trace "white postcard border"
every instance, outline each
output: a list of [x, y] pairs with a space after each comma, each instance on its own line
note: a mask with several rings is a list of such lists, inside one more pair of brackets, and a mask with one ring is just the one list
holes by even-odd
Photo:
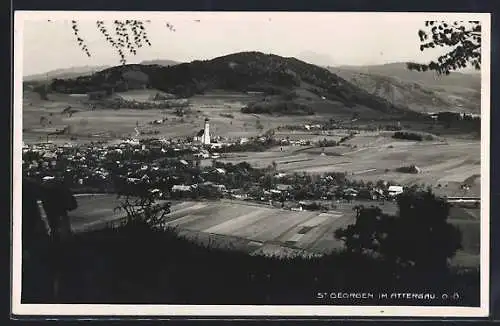
[[[491, 17], [489, 13], [361, 13], [339, 12], [335, 15], [408, 15], [425, 14], [426, 19], [478, 20], [482, 21], [481, 113], [481, 248], [480, 269], [481, 273], [480, 298], [480, 307], [425, 307], [403, 306], [268, 306], [233, 305], [134, 305], [82, 304], [21, 304], [21, 262], [22, 246], [21, 242], [22, 230], [21, 218], [22, 208], [22, 121], [23, 21], [28, 20], [75, 20], [94, 19], [98, 16], [101, 20], [112, 19], [140, 19], [147, 20], [164, 19], [168, 12], [127, 12], [63, 11], [16, 11], [14, 17], [14, 60], [13, 165], [12, 270], [12, 311], [13, 315], [80, 316], [281, 316], [376, 317], [487, 317], [489, 313], [490, 288], [489, 279], [489, 271], [490, 231], [489, 227], [490, 159], [490, 81]], [[273, 12], [267, 15], [332, 14], [325, 12], [319, 13]], [[212, 13], [223, 16], [232, 15], [250, 15], [258, 13], [226, 12]], [[202, 13], [196, 12], [182, 12], [192, 17]]]

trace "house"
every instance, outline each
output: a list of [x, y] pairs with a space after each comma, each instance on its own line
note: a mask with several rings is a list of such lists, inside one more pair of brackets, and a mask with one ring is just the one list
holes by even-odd
[[355, 197], [358, 195], [358, 191], [357, 190], [352, 188], [348, 188], [343, 191], [344, 196], [348, 196]]
[[293, 186], [291, 185], [281, 184], [277, 184], [275, 188], [280, 192], [282, 192], [289, 191], [293, 189]]
[[401, 186], [389, 186], [388, 191], [388, 192], [389, 197], [395, 197], [403, 193], [404, 191], [403, 187]]
[[192, 190], [192, 187], [187, 185], [174, 185], [171, 190], [173, 192], [188, 192]]
[[215, 171], [220, 174], [226, 174], [226, 170], [221, 168], [216, 168]]

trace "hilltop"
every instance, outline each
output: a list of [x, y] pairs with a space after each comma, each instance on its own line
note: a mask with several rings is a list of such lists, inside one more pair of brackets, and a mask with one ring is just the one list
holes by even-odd
[[295, 58], [285, 57], [257, 52], [241, 52], [218, 57], [210, 60], [196, 61], [169, 66], [135, 64], [125, 65], [109, 68], [90, 76], [67, 80], [55, 80], [52, 84], [52, 89], [64, 93], [81, 93], [112, 88], [116, 91], [125, 91], [132, 88], [153, 88], [182, 97], [188, 97], [218, 89], [230, 91], [245, 92], [258, 92], [272, 96], [282, 96], [281, 100], [307, 106], [307, 101], [318, 100], [326, 102], [321, 110], [329, 110], [327, 103], [332, 103], [331, 111], [340, 105], [349, 108], [387, 113], [409, 113], [407, 107], [395, 105], [383, 98], [372, 94], [331, 72], [327, 69], [303, 62]]

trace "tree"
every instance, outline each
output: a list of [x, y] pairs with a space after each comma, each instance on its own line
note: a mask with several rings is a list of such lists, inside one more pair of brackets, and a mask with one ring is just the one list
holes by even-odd
[[383, 213], [379, 207], [366, 208], [362, 206], [355, 207], [356, 215], [356, 222], [346, 228], [337, 230], [334, 235], [345, 243], [346, 252], [360, 256], [366, 256], [379, 259], [387, 263], [393, 273], [401, 277], [405, 272], [414, 271], [444, 275], [448, 270], [448, 261], [461, 247], [461, 233], [456, 227], [447, 222], [449, 211], [449, 204], [441, 198], [437, 198], [429, 191], [410, 191], [401, 195], [398, 199], [399, 213], [393, 216]]
[[448, 47], [452, 49], [437, 58], [437, 62], [432, 60], [429, 64], [407, 63], [407, 68], [411, 70], [424, 71], [432, 70], [438, 73], [447, 75], [452, 71], [470, 66], [477, 70], [481, 68], [481, 25], [479, 21], [470, 21], [466, 22], [462, 21], [449, 22], [443, 21], [425, 21], [425, 30], [419, 30], [418, 35], [421, 43], [420, 48], [421, 51], [432, 48], [443, 47]]
[[171, 203], [169, 202], [163, 203], [159, 201], [161, 195], [160, 191], [156, 189], [152, 189], [145, 184], [134, 185], [127, 193], [119, 195], [120, 203], [115, 209], [115, 211], [125, 211], [127, 215], [127, 223], [132, 223], [136, 221], [144, 221], [150, 225], [156, 227], [164, 227], [164, 217], [170, 213], [170, 209]]
[[[130, 54], [135, 55], [138, 49], [146, 45], [151, 46], [146, 29], [146, 24], [150, 22], [149, 20], [142, 21], [140, 20], [115, 20], [111, 23], [112, 27], [110, 28], [110, 24], [101, 20], [96, 21], [96, 26], [98, 30], [105, 38], [109, 45], [110, 45], [116, 50], [122, 64], [126, 64], [127, 51]], [[76, 38], [77, 43], [85, 54], [90, 57], [91, 53], [83, 37], [80, 35], [78, 23], [75, 19], [71, 21], [73, 32]], [[167, 21], [166, 26], [170, 31], [175, 31], [175, 28]], [[114, 33], [109, 31], [114, 28]]]

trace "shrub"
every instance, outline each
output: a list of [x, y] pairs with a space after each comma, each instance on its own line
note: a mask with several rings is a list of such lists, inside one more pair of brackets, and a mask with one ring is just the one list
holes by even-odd
[[411, 140], [420, 141], [424, 140], [423, 136], [419, 134], [415, 133], [407, 132], [402, 132], [398, 131], [397, 133], [396, 131], [392, 137], [398, 139]]

